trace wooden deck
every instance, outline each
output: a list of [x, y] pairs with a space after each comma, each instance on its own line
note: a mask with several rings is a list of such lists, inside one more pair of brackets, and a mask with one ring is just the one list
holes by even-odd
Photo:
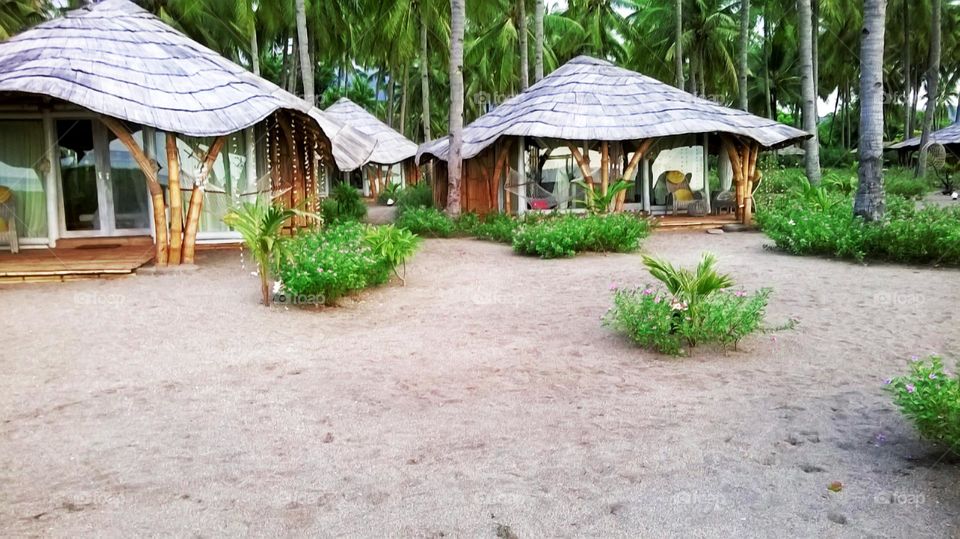
[[702, 230], [720, 228], [726, 225], [739, 223], [734, 215], [730, 214], [723, 214], [721, 215], [709, 215], [701, 217], [696, 217], [681, 215], [655, 216], [658, 230], [672, 231], [695, 230]]
[[128, 275], [152, 260], [154, 253], [153, 245], [115, 243], [50, 249], [23, 249], [18, 253], [0, 252], [0, 283], [62, 281], [66, 281], [87, 278], [107, 278]]

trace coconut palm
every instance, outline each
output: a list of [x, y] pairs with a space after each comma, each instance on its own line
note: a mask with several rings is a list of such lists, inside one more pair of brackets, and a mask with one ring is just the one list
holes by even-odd
[[798, 0], [799, 34], [799, 41], [802, 101], [802, 113], [803, 129], [813, 136], [804, 143], [805, 154], [804, 159], [806, 176], [814, 186], [820, 183], [821, 176], [819, 154], [819, 144], [817, 126], [816, 102], [817, 98], [814, 79], [812, 47], [812, 31], [811, 24], [812, 18], [810, 0]]
[[939, 93], [941, 49], [941, 0], [932, 0], [931, 11], [929, 62], [926, 81], [927, 97], [927, 103], [924, 114], [920, 147], [921, 149], [917, 175], [921, 177], [926, 174], [926, 163], [927, 147], [934, 125], [934, 116], [938, 105]]
[[883, 62], [886, 0], [864, 0], [864, 24], [862, 43], [860, 51], [861, 63], [860, 94], [861, 109], [859, 154], [860, 158], [858, 175], [859, 183], [854, 205], [854, 213], [869, 221], [879, 221], [883, 219], [884, 211], [883, 166], [882, 154], [883, 150]]
[[465, 0], [451, 0], [451, 35], [449, 60], [450, 70], [450, 103], [449, 124], [450, 140], [448, 164], [448, 191], [446, 212], [454, 218], [460, 214], [460, 184], [462, 164], [462, 149], [464, 98], [463, 71], [465, 12]]

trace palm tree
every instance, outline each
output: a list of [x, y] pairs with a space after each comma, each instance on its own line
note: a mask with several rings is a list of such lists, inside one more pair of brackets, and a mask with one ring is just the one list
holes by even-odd
[[748, 88], [747, 84], [748, 58], [749, 39], [750, 29], [750, 0], [741, 0], [740, 11], [740, 44], [738, 68], [739, 88], [739, 104], [741, 109], [745, 111], [749, 110]]
[[854, 205], [854, 214], [862, 217], [868, 221], [882, 221], [884, 213], [883, 160], [883, 67], [886, 0], [864, 0], [864, 20], [860, 55], [861, 61], [860, 95], [861, 107], [859, 155], [860, 159], [858, 175], [859, 183]]
[[313, 69], [310, 54], [311, 50], [307, 28], [306, 9], [305, 0], [295, 0], [296, 12], [296, 19], [297, 41], [303, 86], [304, 98], [310, 105], [315, 104], [314, 84]]
[[682, 8], [683, 0], [675, 0], [675, 36], [674, 47], [675, 77], [675, 86], [680, 89], [684, 89], [683, 58], [683, 48], [682, 50], [683, 35]]
[[462, 163], [462, 140], [464, 101], [463, 68], [463, 50], [465, 19], [465, 0], [451, 0], [451, 34], [449, 64], [450, 76], [450, 102], [449, 123], [450, 141], [448, 163], [448, 191], [446, 212], [453, 217], [459, 216], [460, 210], [460, 186]]
[[518, 10], [519, 30], [518, 28], [519, 40], [520, 66], [520, 87], [521, 91], [526, 89], [529, 85], [529, 68], [528, 49], [527, 28], [525, 0], [517, 0]]
[[821, 175], [819, 157], [819, 144], [817, 131], [816, 102], [817, 97], [815, 93], [812, 50], [812, 33], [811, 24], [812, 18], [810, 0], [798, 0], [799, 22], [798, 26], [800, 47], [802, 103], [802, 113], [803, 129], [812, 135], [805, 143], [805, 172], [810, 183], [816, 185], [820, 183]]
[[543, 55], [544, 41], [544, 19], [545, 11], [544, 0], [536, 0], [535, 11], [535, 81], [541, 80], [544, 75]]
[[922, 177], [926, 172], [927, 146], [933, 129], [934, 119], [939, 97], [940, 58], [941, 54], [941, 0], [932, 0], [931, 13], [932, 13], [930, 33], [929, 65], [926, 84], [927, 92], [927, 102], [924, 114], [920, 146], [921, 150], [917, 175]]
[[7, 0], [0, 3], [0, 41], [5, 40], [28, 27], [43, 20], [50, 7], [44, 0]]

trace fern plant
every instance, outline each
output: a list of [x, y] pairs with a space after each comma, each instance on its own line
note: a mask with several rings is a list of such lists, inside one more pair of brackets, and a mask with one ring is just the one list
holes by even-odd
[[269, 280], [270, 274], [277, 272], [284, 253], [284, 246], [286, 238], [282, 236], [283, 225], [290, 219], [301, 215], [319, 219], [317, 215], [295, 209], [285, 208], [276, 204], [265, 204], [258, 199], [253, 203], [245, 202], [232, 209], [223, 217], [223, 221], [240, 234], [246, 247], [257, 264], [261, 285], [262, 300], [265, 307], [271, 304], [271, 292]]
[[710, 295], [734, 285], [733, 279], [727, 274], [721, 274], [715, 269], [716, 257], [710, 253], [705, 253], [694, 271], [684, 268], [679, 268], [664, 260], [644, 256], [644, 264], [654, 278], [662, 282], [669, 292], [676, 298], [684, 303], [693, 318], [697, 315], [700, 304]]

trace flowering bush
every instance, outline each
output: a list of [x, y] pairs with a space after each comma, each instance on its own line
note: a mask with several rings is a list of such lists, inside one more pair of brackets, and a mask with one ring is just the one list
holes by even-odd
[[398, 264], [402, 264], [412, 253], [416, 246], [416, 240], [407, 233], [391, 227], [366, 227], [354, 222], [346, 222], [321, 231], [304, 232], [293, 239], [288, 247], [288, 255], [281, 264], [279, 273], [284, 292], [292, 297], [304, 297], [315, 298], [317, 302], [331, 305], [347, 293], [387, 282]]
[[783, 250], [800, 255], [821, 255], [860, 260], [879, 260], [912, 263], [927, 263], [960, 266], [960, 208], [945, 208], [934, 206], [917, 207], [914, 201], [895, 196], [888, 196], [886, 217], [883, 223], [868, 223], [852, 214], [852, 198], [846, 195], [824, 192], [820, 201], [793, 195], [781, 195], [773, 197], [757, 212], [757, 222], [765, 233]]
[[907, 375], [887, 380], [886, 388], [893, 394], [894, 401], [905, 415], [912, 420], [922, 437], [944, 446], [960, 454], [960, 376], [946, 373], [942, 359], [936, 356], [932, 356], [926, 360], [915, 360], [911, 362], [911, 372]]
[[693, 346], [703, 343], [717, 343], [724, 346], [737, 345], [739, 341], [760, 328], [771, 291], [765, 288], [753, 294], [740, 290], [730, 292], [734, 281], [727, 275], [719, 273], [714, 269], [715, 257], [707, 253], [694, 271], [675, 267], [664, 261], [645, 257], [644, 262], [653, 276], [665, 285], [666, 290], [649, 286], [633, 289], [615, 289], [613, 306], [604, 317], [604, 324], [627, 335], [641, 346], [655, 349], [662, 353], [676, 355], [682, 352], [684, 345]]
[[631, 252], [639, 248], [641, 240], [650, 235], [651, 227], [649, 221], [631, 214], [619, 213], [620, 214], [590, 215], [563, 214], [524, 222], [514, 230], [512, 243], [515, 251], [544, 258], [570, 257], [580, 252], [588, 251], [599, 252]]

